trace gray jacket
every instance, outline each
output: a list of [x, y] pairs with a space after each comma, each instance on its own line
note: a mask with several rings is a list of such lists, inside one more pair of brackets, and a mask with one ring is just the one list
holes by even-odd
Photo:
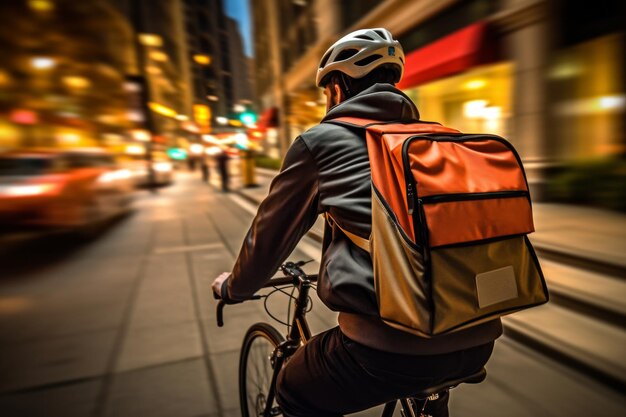
[[[332, 108], [321, 123], [296, 138], [288, 151], [279, 174], [273, 180], [268, 195], [261, 205], [246, 236], [227, 285], [229, 298], [240, 300], [247, 299], [268, 281], [322, 212], [328, 212], [345, 229], [365, 238], [369, 238], [371, 227], [371, 175], [364, 131], [324, 122], [340, 117], [357, 117], [382, 121], [418, 121], [420, 116], [416, 107], [406, 95], [389, 84], [377, 84]], [[336, 226], [332, 229], [327, 225], [325, 231], [318, 285], [318, 296], [330, 309], [340, 312], [339, 323], [342, 331], [353, 340], [374, 348], [398, 353], [417, 354], [435, 354], [459, 350], [490, 342], [502, 333], [500, 319], [459, 332], [430, 339], [421, 338], [389, 327], [380, 320], [375, 293], [372, 265], [369, 254], [356, 246]]]

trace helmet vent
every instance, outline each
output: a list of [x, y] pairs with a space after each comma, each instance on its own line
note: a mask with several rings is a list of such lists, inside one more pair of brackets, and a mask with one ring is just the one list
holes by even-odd
[[376, 33], [384, 39], [386, 39], [387, 38], [385, 33], [383, 31], [379, 30], [374, 30], [375, 34]]
[[357, 49], [347, 49], [340, 52], [335, 59], [334, 62], [337, 62], [346, 60], [357, 54], [360, 51]]
[[372, 40], [374, 39], [369, 36], [365, 35], [359, 35], [355, 36], [355, 38], [367, 40]]
[[367, 57], [359, 61], [355, 62], [355, 65], [360, 66], [365, 66], [383, 57], [379, 54], [375, 54]]
[[320, 63], [319, 67], [322, 68], [324, 68], [326, 65], [329, 58], [332, 53], [333, 50], [329, 50], [323, 57], [321, 62]]

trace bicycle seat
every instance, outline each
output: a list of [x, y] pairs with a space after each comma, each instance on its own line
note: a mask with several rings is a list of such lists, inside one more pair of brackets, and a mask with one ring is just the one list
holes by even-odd
[[484, 381], [486, 377], [487, 373], [485, 368], [480, 369], [482, 370], [468, 376], [462, 378], [445, 381], [437, 385], [432, 386], [425, 389], [413, 395], [414, 398], [422, 399], [426, 399], [434, 395], [455, 387], [463, 383], [474, 384], [480, 383]]

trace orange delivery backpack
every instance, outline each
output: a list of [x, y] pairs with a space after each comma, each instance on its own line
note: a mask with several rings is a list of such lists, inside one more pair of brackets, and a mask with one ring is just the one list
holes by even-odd
[[346, 230], [327, 215], [329, 223], [337, 225], [354, 244], [370, 253], [373, 264], [375, 287], [380, 315], [383, 321], [392, 327], [427, 338], [460, 330], [521, 310], [546, 303], [549, 295], [539, 262], [527, 235], [534, 231], [530, 194], [521, 159], [511, 144], [501, 137], [484, 134], [465, 134], [432, 122], [388, 123], [352, 118], [338, 118], [326, 122], [365, 129], [372, 181], [372, 225], [370, 239], [365, 239]]

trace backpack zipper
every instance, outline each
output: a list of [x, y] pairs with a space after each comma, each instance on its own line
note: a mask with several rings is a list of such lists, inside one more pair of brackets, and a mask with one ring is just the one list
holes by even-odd
[[[432, 134], [427, 134], [411, 136], [402, 144], [402, 157], [405, 180], [408, 214], [413, 217], [414, 233], [416, 243], [426, 246], [426, 242], [416, 242], [423, 239], [420, 231], [423, 231], [426, 226], [415, 210], [415, 205], [417, 201], [421, 205], [432, 202], [433, 198], [440, 198], [442, 203], [449, 197], [442, 195], [430, 196], [420, 200], [417, 190], [418, 183], [413, 176], [410, 167], [410, 163], [408, 155], [408, 147], [412, 141], [421, 138], [436, 141], [457, 141], [459, 142], [472, 141], [479, 139], [491, 139], [500, 142], [512, 151], [522, 171], [526, 185], [528, 186], [526, 175], [520, 156], [510, 143], [504, 139], [496, 135], [484, 134], [452, 134], [450, 133], [442, 135]], [[525, 195], [530, 201], [530, 194], [526, 191], [521, 191], [517, 190], [512, 193], [521, 193], [518, 195], [509, 195], [507, 191], [501, 192], [507, 194], [499, 197], [494, 197], [492, 193], [468, 193], [466, 194], [479, 195], [475, 198], [465, 197], [469, 199], [494, 198], [500, 198], [515, 197]], [[479, 194], [492, 194], [489, 196], [482, 196]], [[455, 136], [464, 136], [461, 138]]]
[[449, 202], [464, 201], [490, 199], [525, 197], [529, 198], [529, 192], [524, 190], [512, 190], [508, 191], [485, 192], [469, 193], [457, 193], [433, 195], [420, 198], [424, 204], [432, 204]]
[[402, 156], [407, 197], [408, 214], [412, 216], [413, 222], [413, 227], [415, 243], [424, 247], [425, 242], [421, 242], [421, 234], [419, 233], [423, 228], [421, 217], [415, 211], [415, 204], [419, 198], [417, 192], [417, 183], [410, 169], [410, 165], [408, 155], [408, 145], [411, 141], [412, 138], [408, 138], [403, 144], [402, 151]]
[[413, 215], [415, 203], [415, 196], [413, 190], [413, 183], [408, 181], [406, 185], [407, 189], [407, 195], [408, 213], [409, 215]]

